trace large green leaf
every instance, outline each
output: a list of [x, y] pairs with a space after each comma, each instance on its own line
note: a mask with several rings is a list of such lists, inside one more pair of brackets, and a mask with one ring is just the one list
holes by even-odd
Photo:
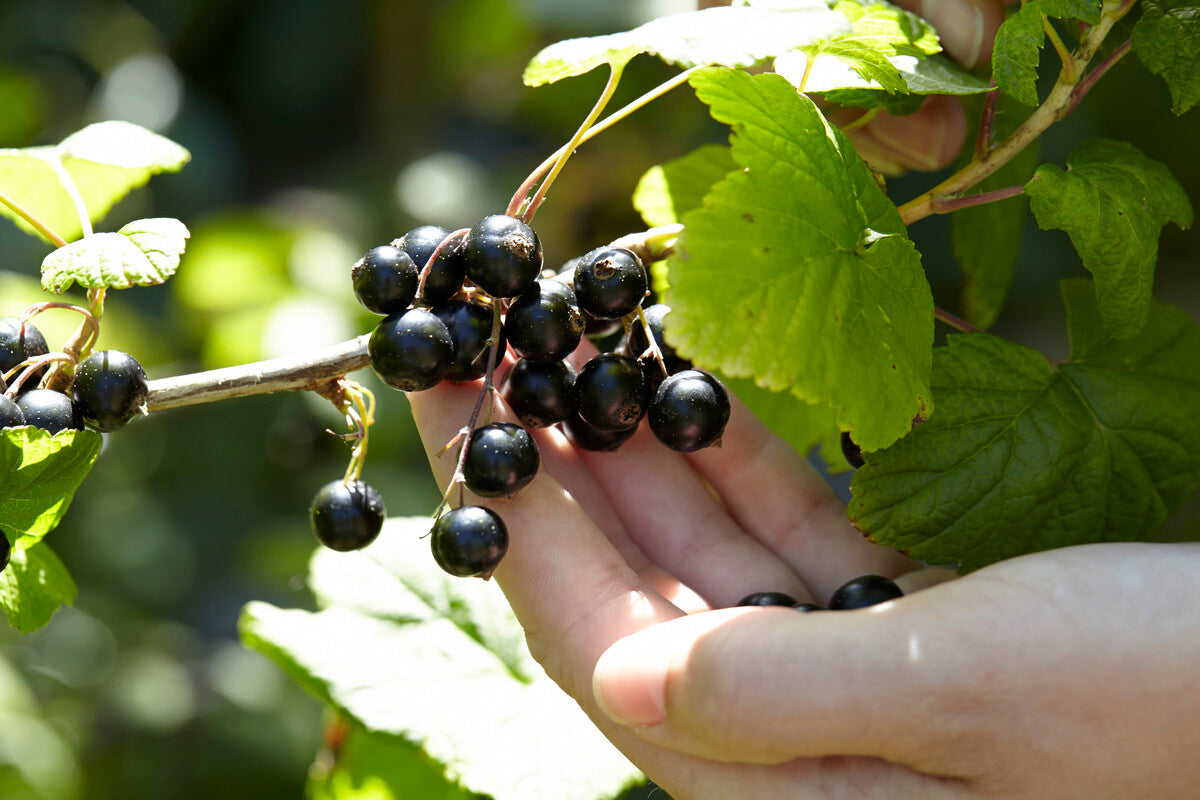
[[28, 427], [0, 429], [0, 529], [13, 540], [14, 549], [22, 549], [32, 546], [57, 525], [69, 506], [74, 494], [98, 456], [102, 440], [96, 432], [67, 430], [52, 435], [40, 428]]
[[[888, 94], [878, 82], [869, 79], [858, 72], [844, 59], [826, 52], [817, 55], [806, 80], [804, 76], [808, 57], [803, 51], [793, 51], [775, 58], [775, 71], [798, 87], [803, 81], [806, 93], [832, 93], [849, 89], [871, 89], [881, 96], [874, 105], [883, 105]], [[922, 60], [906, 54], [885, 58], [905, 85], [899, 90], [915, 94], [943, 94], [962, 95], [981, 94], [989, 91], [988, 83], [939, 54]], [[839, 102], [834, 96], [829, 99]]]
[[736, 165], [727, 146], [708, 144], [678, 158], [652, 168], [645, 173], [635, 188], [632, 200], [634, 206], [649, 227], [662, 226], [680, 222], [684, 213], [699, 207], [712, 185], [735, 169]]
[[1177, 114], [1182, 114], [1195, 106], [1200, 99], [1200, 0], [1143, 0], [1143, 15], [1133, 30], [1132, 45], [1142, 63], [1152, 72], [1161, 76], [1167, 82], [1172, 98], [1172, 110]]
[[1084, 543], [1148, 539], [1200, 485], [1200, 329], [1180, 308], [1155, 302], [1144, 330], [1132, 339], [1114, 340], [1106, 334], [1089, 281], [1064, 283], [1072, 356], [1055, 366], [1035, 351], [989, 334], [956, 335], [935, 352], [933, 381], [938, 407], [932, 418], [888, 450], [868, 455], [852, 482], [851, 520], [873, 539], [931, 563], [956, 563], [964, 571], [1028, 552]]
[[1042, 165], [1024, 186], [1040, 228], [1067, 231], [1086, 268], [1094, 274], [1101, 312], [1110, 333], [1118, 338], [1134, 335], [1144, 323], [1151, 298], [1160, 231], [1169, 220], [1184, 228], [1191, 225], [1193, 214], [1188, 198], [1165, 165], [1147, 157], [1128, 143], [1093, 138], [1079, 146], [1068, 159], [1065, 171], [1054, 165]]
[[[57, 170], [63, 168], [77, 188], [92, 222], [100, 221], [117, 201], [158, 173], [178, 171], [191, 158], [187, 150], [166, 138], [129, 122], [109, 121], [90, 125], [63, 140], [59, 145], [19, 149], [0, 149], [0, 192], [34, 215], [65, 240], [70, 241], [80, 237], [82, 230], [76, 207]], [[36, 231], [1, 203], [0, 215], [14, 220], [24, 230], [37, 236]]]
[[797, 47], [848, 31], [851, 25], [844, 15], [830, 8], [824, 0], [801, 0], [781, 8], [748, 6], [714, 8], [665, 16], [651, 21], [627, 32], [562, 41], [545, 48], [534, 57], [524, 71], [524, 83], [536, 86], [583, 74], [605, 64], [622, 66], [638, 54], [650, 53], [669, 63], [686, 67], [711, 64], [739, 67], [750, 66]]
[[46, 256], [42, 264], [42, 284], [47, 291], [60, 293], [76, 282], [87, 288], [128, 288], [135, 285], [146, 286], [163, 283], [176, 272], [190, 232], [182, 222], [172, 218], [138, 219], [125, 225], [117, 233], [97, 233], [61, 247]]
[[345, 740], [339, 747], [333, 768], [325, 774], [310, 774], [305, 800], [471, 800], [478, 796], [450, 783], [443, 774], [440, 765], [432, 762], [417, 746], [397, 737], [383, 734], [373, 734], [353, 725], [346, 725]]
[[[523, 634], [494, 583], [448, 577], [434, 563], [428, 544], [429, 519], [389, 520], [377, 542], [357, 553], [318, 552], [311, 563], [310, 584], [324, 610], [314, 613], [251, 603], [244, 610], [240, 626], [244, 642], [276, 660], [294, 679], [368, 731], [400, 737], [420, 746], [432, 758], [444, 764], [449, 778], [470, 791], [489, 794], [496, 800], [541, 797], [582, 800], [613, 797], [641, 775], [609, 744], [582, 712], [533, 662], [525, 647]], [[496, 743], [520, 743], [519, 749]]]
[[1029, 0], [1000, 26], [994, 41], [992, 60], [994, 80], [1001, 91], [1027, 105], [1037, 105], [1039, 101], [1036, 86], [1040, 51], [1045, 42], [1045, 17], [1082, 21], [1093, 26], [1100, 21], [1101, 0]]
[[76, 585], [65, 567], [46, 543], [41, 542], [26, 549], [14, 549], [9, 565], [0, 573], [0, 606], [6, 614], [10, 625], [25, 633], [36, 630], [47, 624], [55, 611], [63, 604], [73, 604], [76, 594]]
[[840, 426], [870, 451], [890, 444], [910, 429], [914, 417], [928, 415], [932, 406], [928, 387], [933, 311], [929, 287], [897, 212], [844, 137], [827, 123], [814, 104], [777, 75], [713, 69], [695, 73], [691, 82], [716, 119], [733, 126], [732, 155], [741, 168], [715, 185], [700, 208], [686, 214], [679, 250], [668, 262], [670, 284], [665, 301], [673, 308], [671, 333], [682, 355], [735, 377], [750, 377], [769, 390], [789, 389], [808, 403], [831, 407]]

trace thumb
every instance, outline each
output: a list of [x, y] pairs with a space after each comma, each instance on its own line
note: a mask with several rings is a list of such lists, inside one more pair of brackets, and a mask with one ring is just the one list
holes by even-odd
[[641, 738], [676, 751], [723, 761], [780, 763], [800, 757], [843, 755], [873, 756], [934, 771], [938, 765], [922, 763], [932, 753], [946, 754], [956, 738], [950, 734], [963, 715], [964, 693], [974, 684], [965, 679], [959, 649], [922, 608], [921, 595], [937, 593], [933, 589], [892, 603], [856, 611], [801, 613], [785, 608], [741, 608], [695, 614], [649, 627], [616, 642], [601, 656], [593, 674], [593, 690], [600, 706], [613, 720], [633, 728]]

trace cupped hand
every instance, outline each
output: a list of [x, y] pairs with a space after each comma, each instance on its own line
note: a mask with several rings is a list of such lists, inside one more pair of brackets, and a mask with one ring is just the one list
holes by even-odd
[[[618, 748], [676, 798], [1025, 798], [1187, 797], [1200, 782], [1200, 608], [1200, 548], [1193, 546], [1106, 545], [1057, 551], [1009, 561], [868, 610], [803, 614], [782, 608], [729, 608], [749, 592], [772, 590], [823, 603], [841, 582], [871, 572], [897, 578], [909, 590], [945, 579], [942, 571], [917, 571], [907, 558], [869, 543], [847, 523], [843, 505], [803, 460], [737, 401], [721, 447], [684, 455], [668, 451], [644, 427], [615, 454], [579, 451], [554, 430], [536, 430], [543, 463], [537, 479], [510, 500], [479, 501], [499, 512], [510, 530], [510, 548], [495, 575], [524, 627], [532, 654]], [[453, 457], [435, 455], [470, 415], [478, 382], [412, 394], [413, 411], [441, 486], [453, 472]], [[512, 418], [497, 399], [492, 419]]]

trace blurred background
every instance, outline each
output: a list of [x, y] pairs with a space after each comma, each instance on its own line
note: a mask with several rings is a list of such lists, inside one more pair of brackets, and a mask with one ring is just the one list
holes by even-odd
[[[600, 72], [538, 89], [523, 88], [519, 73], [538, 48], [563, 38], [618, 31], [691, 6], [687, 0], [472, 0], [341, 2], [330, 0], [36, 0], [0, 0], [0, 148], [51, 144], [93, 121], [125, 118], [187, 146], [194, 159], [180, 174], [157, 177], [110, 212], [97, 230], [113, 230], [138, 217], [178, 216], [193, 232], [178, 275], [164, 286], [109, 293], [100, 346], [134, 353], [154, 378], [251, 361], [339, 341], [369, 330], [375, 318], [358, 308], [347, 271], [362, 252], [427, 222], [457, 229], [500, 210], [528, 171], [568, 138], [603, 86]], [[331, 405], [315, 396], [288, 394], [162, 412], [113, 435], [51, 542], [79, 584], [78, 601], [33, 635], [0, 628], [0, 798], [295, 798], [321, 743], [321, 705], [236, 639], [238, 610], [250, 599], [311, 608], [303, 577], [313, 545], [306, 510], [316, 488], [343, 473], [349, 450], [325, 430], [345, 425]], [[727, 136], [686, 89], [671, 94], [579, 150], [536, 222], [551, 266], [641, 226], [628, 201], [638, 177], [651, 166]], [[1200, 202], [1200, 116], [1173, 117], [1164, 85], [1134, 65], [1121, 64], [1072, 117], [1046, 137], [1043, 160], [1059, 162], [1088, 135], [1128, 140], [1173, 168], [1194, 202]], [[1011, 302], [995, 330], [1056, 357], [1067, 353], [1056, 281], [1084, 273], [1064, 234], [1039, 232], [1029, 224]], [[380, 401], [365, 477], [383, 493], [390, 515], [429, 514], [438, 500], [403, 397], [360, 372]], [[14, 314], [39, 298], [38, 267], [49, 248], [6, 223], [0, 226], [0, 315]], [[1166, 229], [1156, 294], [1200, 317], [1200, 237]], [[955, 310], [959, 285], [944, 217], [914, 227], [940, 306]], [[628, 69], [614, 108], [677, 71], [644, 56]], [[51, 312], [36, 321], [53, 346], [77, 324], [70, 314]], [[889, 182], [892, 197], [902, 202], [933, 183], [921, 174]], [[1195, 501], [1164, 535], [1198, 537]]]

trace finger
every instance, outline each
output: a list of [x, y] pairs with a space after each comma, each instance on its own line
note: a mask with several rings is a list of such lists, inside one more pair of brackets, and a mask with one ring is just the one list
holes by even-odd
[[1003, 0], [897, 0], [897, 4], [923, 17], [936, 29], [944, 49], [951, 57], [968, 68], [973, 68], [990, 61], [993, 43], [997, 30], [1004, 19]]
[[914, 562], [888, 548], [873, 545], [849, 523], [843, 503], [809, 463], [784, 441], [772, 433], [742, 402], [733, 397], [733, 410], [720, 446], [689, 454], [688, 460], [725, 500], [727, 511], [741, 527], [790, 565], [818, 601], [823, 603], [836, 588], [849, 579], [866, 574], [879, 574], [891, 577], [914, 569]]
[[[908, 169], [935, 170], [949, 165], [961, 150], [967, 130], [966, 116], [957, 98], [941, 95], [928, 96], [921, 109], [912, 114], [896, 117], [881, 111], [868, 123], [849, 132], [848, 135], [859, 154], [875, 171], [894, 176]], [[831, 119], [838, 120], [840, 115], [834, 115]]]

